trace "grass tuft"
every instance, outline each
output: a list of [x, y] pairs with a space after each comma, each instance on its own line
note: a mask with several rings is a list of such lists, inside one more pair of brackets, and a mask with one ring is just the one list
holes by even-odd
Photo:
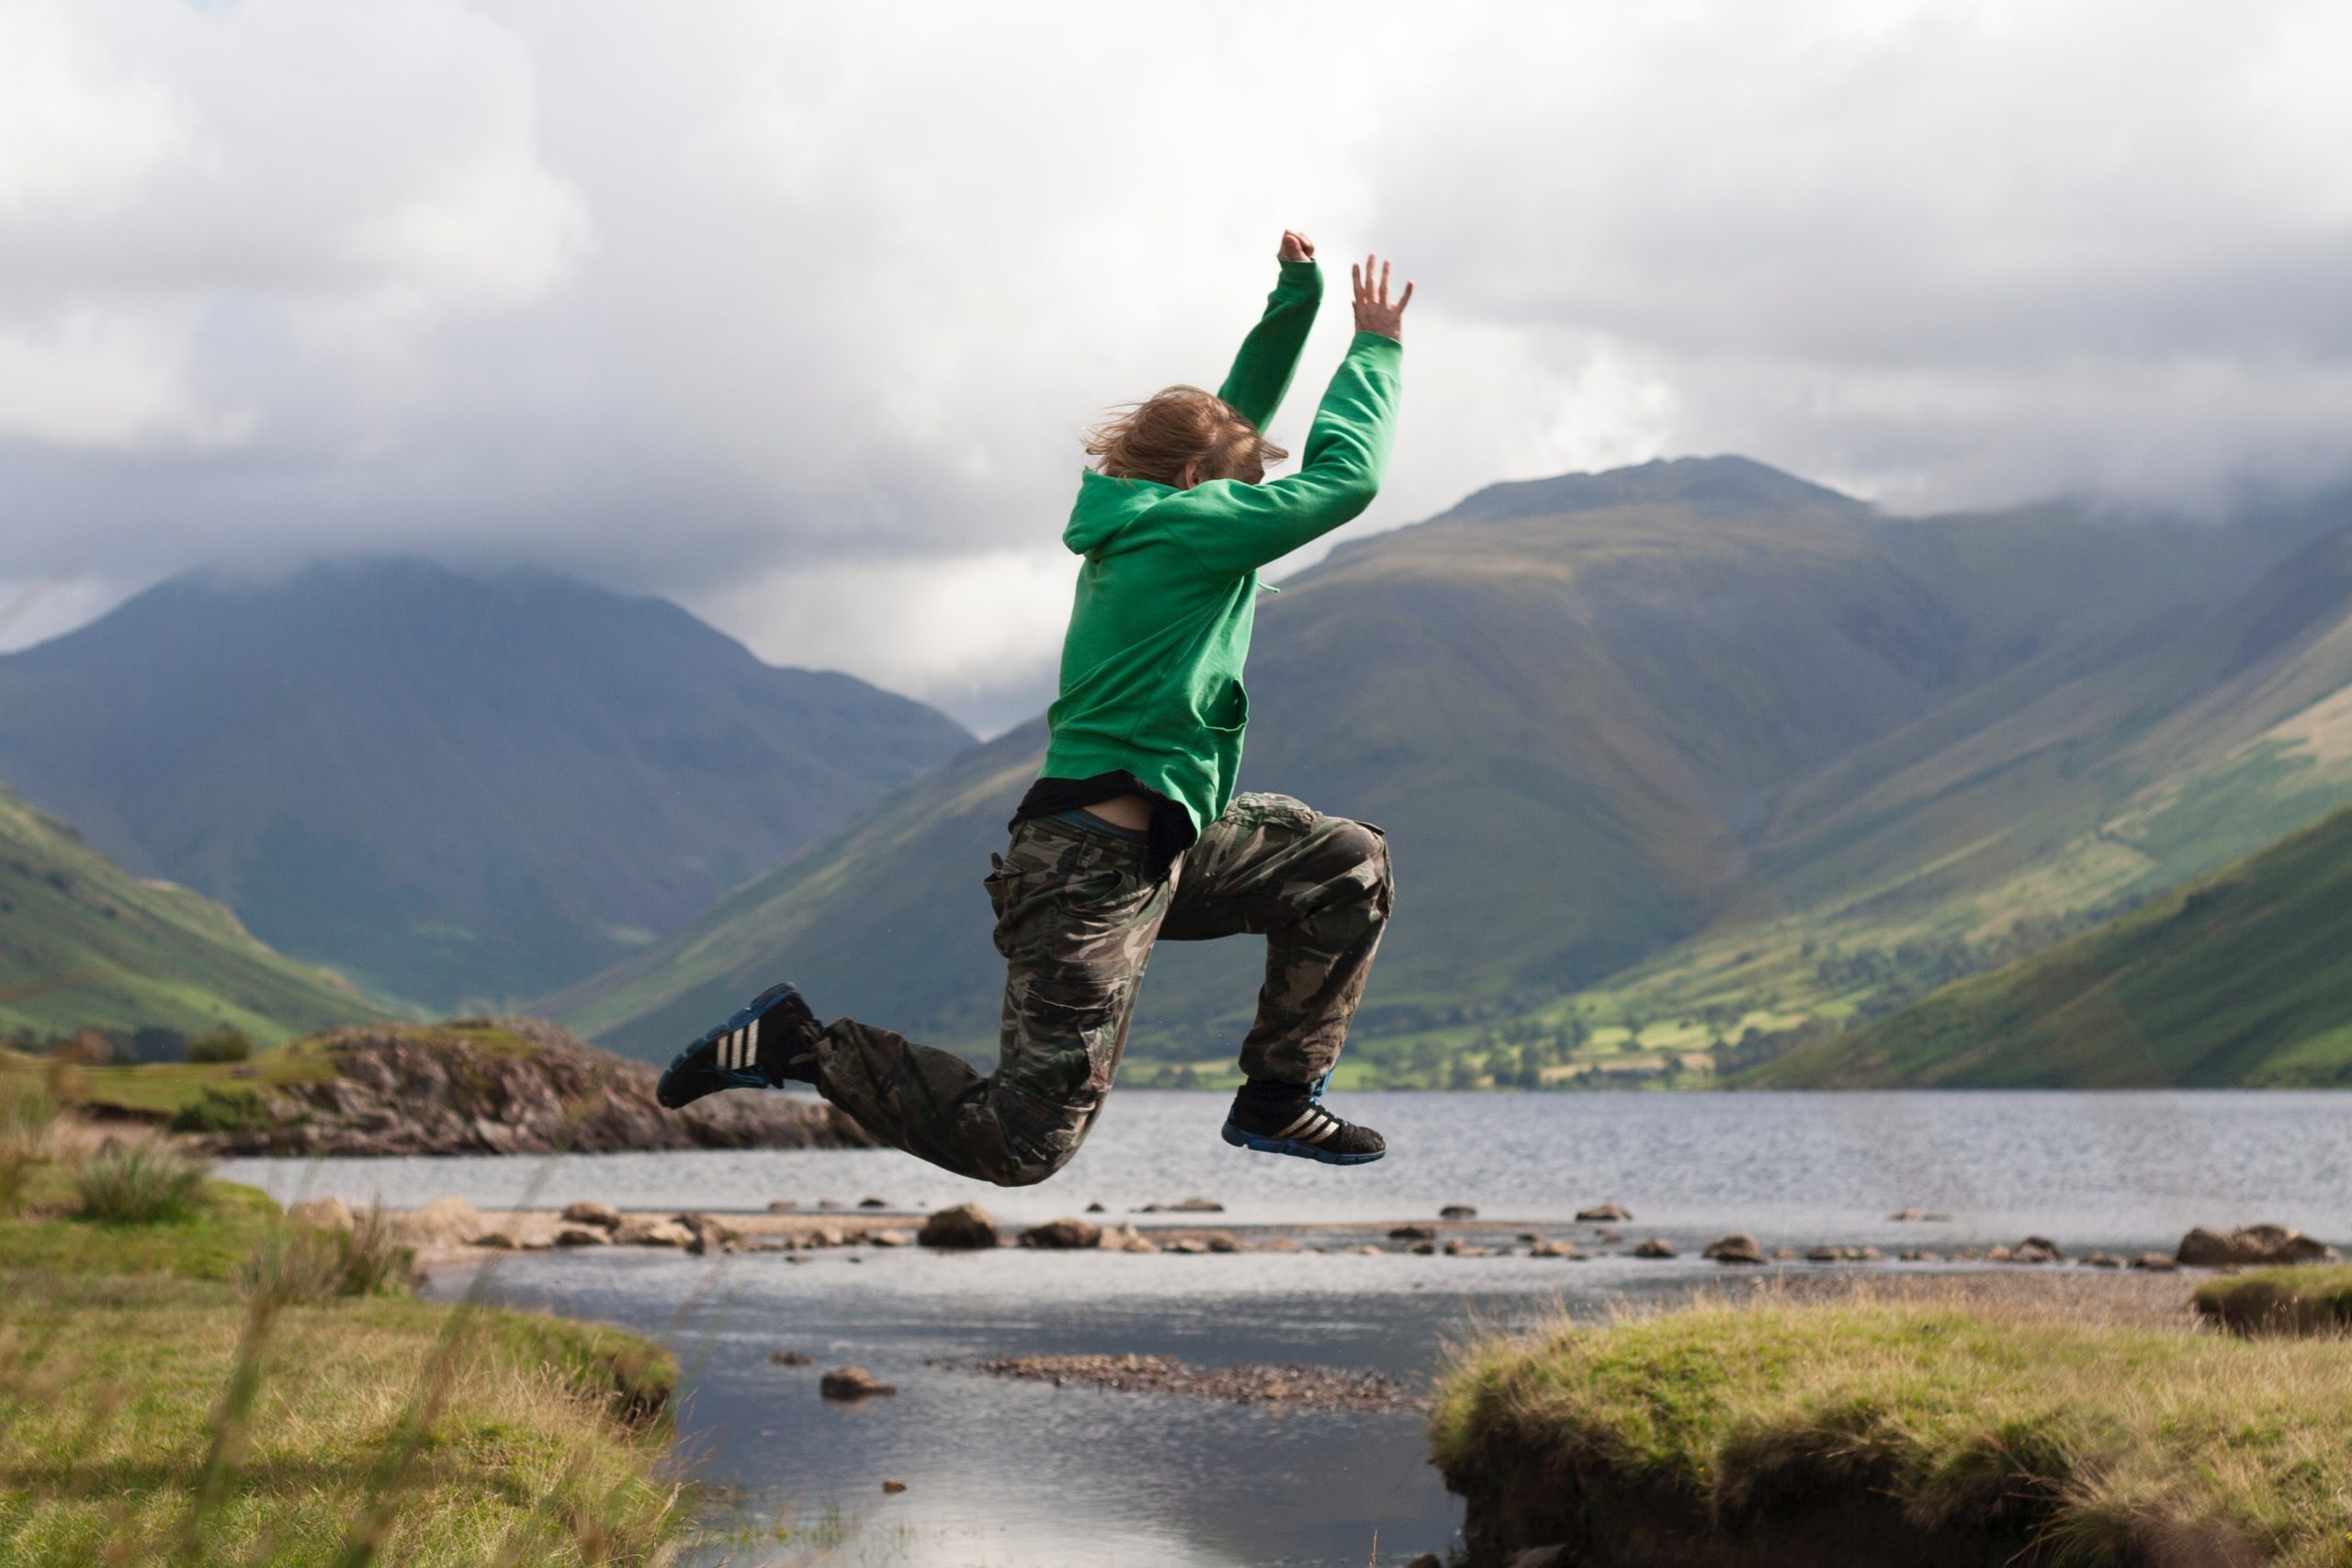
[[182, 1223], [197, 1217], [205, 1181], [206, 1168], [160, 1143], [141, 1143], [94, 1156], [80, 1171], [75, 1183], [79, 1200], [78, 1217], [99, 1224], [148, 1225]]
[[248, 1257], [239, 1270], [237, 1284], [248, 1299], [261, 1297], [277, 1305], [321, 1303], [339, 1299], [407, 1293], [415, 1277], [414, 1249], [397, 1241], [389, 1217], [379, 1203], [363, 1213], [350, 1231], [285, 1228], [274, 1233]]
[[2321, 1267], [2306, 1265], [2265, 1269], [2213, 1280], [2199, 1287], [2193, 1299], [2199, 1316], [2240, 1335], [2338, 1336], [2352, 1334], [2352, 1265]]
[[27, 1074], [0, 1073], [0, 1219], [15, 1214], [21, 1208], [35, 1171], [48, 1156], [53, 1126], [60, 1111], [56, 1101], [43, 1084]]

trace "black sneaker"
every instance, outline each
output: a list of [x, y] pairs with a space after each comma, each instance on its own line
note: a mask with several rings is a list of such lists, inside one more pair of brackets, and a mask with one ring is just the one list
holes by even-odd
[[1225, 1142], [1234, 1146], [1344, 1166], [1366, 1164], [1380, 1158], [1385, 1154], [1385, 1141], [1374, 1130], [1347, 1122], [1321, 1103], [1322, 1083], [1318, 1082], [1302, 1094], [1276, 1097], [1252, 1095], [1247, 1088], [1238, 1095], [1221, 1133]]
[[656, 1089], [657, 1102], [673, 1111], [715, 1092], [731, 1089], [776, 1088], [788, 1079], [814, 1083], [816, 1068], [815, 1042], [822, 1029], [795, 987], [787, 983], [768, 988], [721, 1025], [705, 1033], [678, 1055], [662, 1075]]

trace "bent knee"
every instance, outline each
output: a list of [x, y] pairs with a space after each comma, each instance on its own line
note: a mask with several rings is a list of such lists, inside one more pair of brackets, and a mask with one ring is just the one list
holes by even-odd
[[994, 1185], [1003, 1188], [1025, 1188], [1042, 1183], [1058, 1172], [1075, 1154], [1077, 1148], [1073, 1145], [1068, 1149], [1053, 1151], [1039, 1155], [1022, 1154], [980, 1173]]
[[1375, 908], [1384, 919], [1393, 901], [1394, 876], [1385, 838], [1379, 830], [1361, 822], [1336, 818], [1329, 842], [1335, 861], [1351, 868], [1339, 881], [1362, 891], [1362, 902]]

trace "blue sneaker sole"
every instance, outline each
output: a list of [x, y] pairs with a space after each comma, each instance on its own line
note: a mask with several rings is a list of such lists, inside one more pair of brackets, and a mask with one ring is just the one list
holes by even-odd
[[678, 1054], [661, 1077], [656, 1089], [657, 1102], [673, 1110], [711, 1094], [732, 1089], [763, 1089], [774, 1087], [754, 1069], [723, 1069], [713, 1064], [690, 1064], [689, 1058], [735, 1030], [746, 1027], [793, 989], [789, 982], [769, 987], [723, 1023], [707, 1031]]
[[1372, 1153], [1344, 1154], [1331, 1152], [1303, 1141], [1279, 1138], [1248, 1132], [1228, 1120], [1222, 1129], [1222, 1139], [1230, 1145], [1253, 1151], [1287, 1156], [1335, 1166], [1358, 1166], [1376, 1161], [1384, 1156], [1385, 1150]]

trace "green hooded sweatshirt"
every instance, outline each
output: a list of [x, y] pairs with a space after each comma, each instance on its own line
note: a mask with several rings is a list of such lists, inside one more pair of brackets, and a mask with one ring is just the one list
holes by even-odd
[[[1083, 558], [1060, 667], [1059, 696], [1047, 712], [1051, 737], [1043, 776], [1079, 779], [1123, 770], [1184, 808], [1196, 833], [1222, 816], [1233, 795], [1250, 705], [1241, 679], [1253, 627], [1259, 569], [1362, 513], [1374, 498], [1392, 444], [1402, 345], [1392, 338], [1359, 331], [1324, 396], [1296, 474], [1262, 483], [1216, 479], [1184, 490], [1086, 470], [1063, 541]], [[1321, 296], [1321, 274], [1313, 261], [1285, 262], [1261, 320], [1247, 337], [1218, 394], [1262, 430], [1271, 421], [1292, 378]]]

